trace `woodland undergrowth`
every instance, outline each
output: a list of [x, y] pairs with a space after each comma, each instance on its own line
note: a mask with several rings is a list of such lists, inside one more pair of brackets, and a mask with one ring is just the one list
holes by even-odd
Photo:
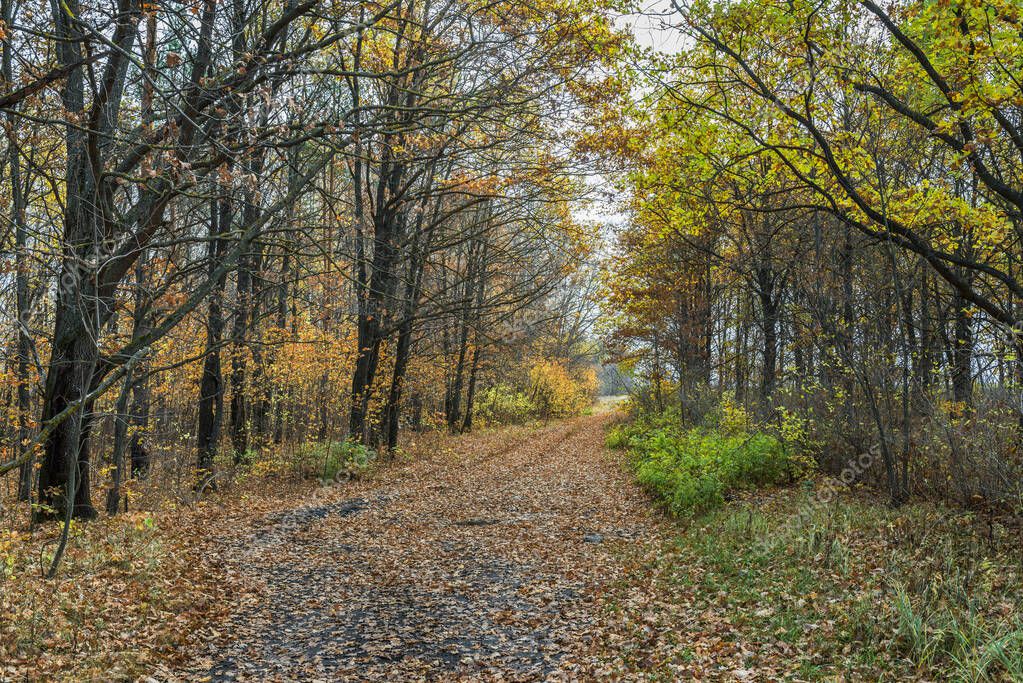
[[653, 583], [658, 606], [635, 624], [636, 629], [671, 629], [676, 646], [633, 653], [632, 669], [677, 676], [687, 662], [713, 661], [724, 651], [733, 651], [744, 664], [734, 675], [759, 680], [767, 671], [778, 678], [804, 680], [898, 680], [1023, 681], [1023, 550], [1020, 545], [1023, 519], [1009, 515], [972, 511], [923, 500], [892, 508], [880, 493], [864, 485], [845, 486], [812, 470], [804, 458], [785, 450], [782, 439], [769, 433], [739, 433], [722, 424], [686, 430], [671, 426], [672, 416], [648, 416], [611, 428], [608, 445], [625, 449], [624, 464], [678, 522], [672, 542], [635, 560], [638, 570], [620, 589], [626, 591], [643, 576]]

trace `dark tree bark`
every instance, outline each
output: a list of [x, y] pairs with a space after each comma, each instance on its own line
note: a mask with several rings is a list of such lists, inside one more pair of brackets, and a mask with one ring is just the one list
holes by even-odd
[[385, 144], [385, 152], [376, 193], [376, 208], [373, 223], [373, 252], [371, 272], [366, 283], [357, 317], [357, 335], [359, 354], [356, 360], [351, 387], [351, 409], [349, 423], [349, 436], [371, 446], [372, 438], [368, 419], [370, 402], [374, 387], [381, 347], [385, 337], [384, 319], [389, 316], [388, 307], [393, 300], [398, 278], [396, 270], [400, 254], [398, 243], [402, 234], [403, 217], [398, 211], [394, 199], [398, 193], [405, 170], [404, 164], [394, 159], [389, 142]]
[[[221, 355], [224, 328], [223, 301], [226, 279], [226, 273], [217, 278], [208, 300], [206, 328], [207, 333], [198, 401], [197, 448], [197, 487], [212, 486], [213, 462], [218, 448], [223, 418], [223, 385]], [[230, 197], [224, 197], [217, 201], [211, 201], [208, 252], [208, 275], [213, 276], [223, 257], [226, 247], [225, 233], [230, 231], [233, 218], [233, 205]]]
[[766, 410], [770, 405], [775, 390], [777, 378], [778, 331], [781, 303], [775, 271], [768, 265], [761, 265], [755, 272], [756, 289], [761, 309], [761, 322], [763, 337], [762, 360], [762, 369], [759, 398], [762, 409]]
[[150, 415], [150, 396], [148, 375], [143, 368], [134, 372], [133, 399], [131, 406], [131, 422], [132, 432], [130, 438], [130, 456], [131, 476], [141, 479], [147, 477], [151, 466], [151, 457], [148, 444], [148, 434]]
[[[253, 417], [247, 396], [246, 377], [248, 369], [246, 349], [257, 319], [256, 274], [262, 259], [262, 251], [250, 250], [240, 260], [237, 272], [235, 308], [231, 336], [230, 409], [230, 433], [233, 450], [233, 462], [239, 465], [246, 457], [250, 448], [250, 421]], [[255, 196], [254, 188], [250, 187], [245, 192], [244, 208], [241, 217], [242, 225], [252, 225], [259, 221], [262, 211]], [[264, 164], [264, 152], [260, 151], [250, 162], [246, 169], [251, 177], [257, 179], [262, 176]], [[260, 367], [258, 345], [253, 350], [255, 369]]]
[[953, 399], [957, 403], [962, 405], [965, 412], [969, 412], [973, 404], [973, 360], [974, 344], [973, 325], [968, 302], [956, 291], [953, 295], [952, 313], [953, 317], [953, 332], [951, 342], [952, 346], [950, 350], [951, 364], [950, 369]]
[[106, 504], [106, 511], [108, 515], [116, 514], [120, 505], [122, 480], [124, 476], [126, 447], [129, 418], [127, 414], [132, 382], [132, 376], [129, 372], [123, 380], [121, 390], [115, 403], [114, 428], [114, 439], [112, 459], [114, 467], [112, 486], [107, 495]]
[[[349, 436], [371, 447], [376, 438], [370, 419], [370, 404], [374, 394], [382, 344], [392, 331], [388, 329], [395, 312], [394, 305], [403, 253], [402, 245], [408, 228], [409, 191], [417, 176], [406, 156], [407, 129], [413, 118], [421, 94], [419, 90], [427, 71], [415, 66], [423, 63], [426, 25], [417, 25], [413, 18], [413, 4], [409, 4], [407, 16], [401, 17], [394, 37], [393, 64], [396, 68], [403, 64], [409, 67], [408, 72], [390, 81], [385, 89], [384, 106], [390, 117], [381, 122], [376, 165], [377, 180], [372, 203], [372, 256], [367, 258], [364, 252], [362, 189], [361, 172], [368, 164], [358, 161], [354, 164], [355, 192], [357, 334], [358, 354], [352, 376], [350, 396]], [[353, 100], [358, 100], [357, 77], [352, 82]], [[356, 48], [357, 56], [361, 51], [361, 35]], [[416, 39], [408, 34], [417, 30], [421, 32]]]
[[[112, 312], [111, 296], [99, 291], [97, 263], [104, 257], [95, 236], [106, 234], [102, 211], [109, 197], [102, 192], [95, 172], [101, 167], [102, 135], [109, 132], [120, 104], [125, 72], [138, 18], [138, 8], [123, 0], [113, 42], [123, 54], [109, 57], [103, 77], [102, 101], [94, 102], [88, 114], [96, 126], [93, 130], [77, 125], [70, 116], [65, 135], [67, 161], [66, 192], [62, 241], [64, 245], [55, 308], [55, 327], [43, 401], [42, 422], [47, 422], [70, 405], [84, 400], [96, 379], [99, 354], [96, 344], [101, 328]], [[88, 518], [97, 516], [90, 497], [91, 468], [88, 441], [92, 410], [83, 410], [72, 419], [66, 420], [50, 433], [44, 445], [44, 459], [39, 478], [39, 501], [57, 514], [70, 507], [73, 517]], [[86, 120], [84, 70], [72, 67], [83, 59], [86, 40], [76, 19], [81, 9], [77, 0], [52, 5], [58, 64], [71, 69], [61, 91], [62, 105], [74, 117]]]
[[252, 290], [251, 255], [245, 255], [240, 263], [237, 273], [236, 295], [231, 336], [230, 371], [229, 375], [230, 393], [229, 427], [234, 464], [241, 463], [248, 450], [248, 422], [245, 380], [247, 368], [247, 362], [245, 345], [248, 334], [252, 300]]

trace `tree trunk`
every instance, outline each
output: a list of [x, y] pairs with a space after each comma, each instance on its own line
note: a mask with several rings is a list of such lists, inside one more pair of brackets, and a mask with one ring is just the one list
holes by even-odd
[[384, 432], [386, 447], [389, 452], [393, 451], [397, 448], [400, 412], [400, 404], [405, 380], [405, 376], [410, 356], [412, 336], [412, 325], [410, 320], [403, 323], [400, 329], [395, 351], [395, 359], [390, 389], [385, 410]]
[[[223, 385], [221, 355], [224, 325], [223, 308], [223, 298], [226, 282], [226, 275], [219, 278], [210, 294], [207, 312], [207, 339], [199, 391], [197, 441], [197, 487], [212, 486], [213, 463], [219, 444], [223, 415]], [[226, 246], [222, 235], [231, 229], [233, 217], [233, 206], [230, 197], [225, 197], [211, 204], [208, 255], [208, 270], [211, 275], [219, 264]]]
[[[239, 464], [245, 459], [250, 447], [249, 430], [250, 410], [246, 392], [246, 377], [248, 369], [246, 347], [256, 320], [255, 273], [261, 261], [261, 254], [249, 252], [240, 259], [237, 271], [235, 311], [231, 335], [231, 361], [230, 384], [231, 391], [230, 412], [230, 430], [234, 463]], [[243, 225], [252, 225], [261, 218], [261, 210], [253, 190], [247, 190], [241, 218]], [[259, 153], [250, 163], [246, 170], [254, 177], [260, 178], [263, 168], [263, 154]], [[259, 361], [257, 356], [254, 363], [258, 369]]]
[[764, 340], [762, 373], [760, 391], [760, 399], [762, 406], [766, 409], [770, 404], [774, 391], [777, 372], [777, 350], [778, 342], [777, 331], [778, 313], [772, 302], [764, 309], [763, 330]]
[[972, 366], [974, 341], [973, 336], [973, 326], [968, 303], [958, 292], [953, 294], [953, 326], [951, 380], [954, 401], [962, 406], [964, 414], [970, 412], [973, 402], [973, 375]]
[[766, 411], [769, 407], [774, 393], [777, 374], [779, 310], [780, 308], [773, 270], [769, 267], [759, 268], [756, 275], [757, 283], [757, 293], [760, 300], [762, 320], [763, 344], [762, 355], [763, 359], [760, 392], [760, 401], [762, 409]]
[[399, 327], [391, 385], [385, 409], [384, 424], [384, 434], [387, 451], [393, 451], [397, 446], [401, 403], [407, 369], [411, 357], [414, 323], [414, 314], [419, 304], [425, 259], [425, 254], [413, 260], [409, 267], [408, 281], [406, 285], [404, 317]]
[[150, 395], [148, 383], [148, 376], [143, 369], [137, 369], [135, 373], [135, 381], [133, 387], [133, 400], [131, 408], [131, 422], [132, 430], [130, 442], [130, 452], [131, 476], [144, 479], [148, 475], [151, 464], [147, 435], [149, 424], [150, 402]]
[[397, 242], [400, 236], [402, 219], [387, 198], [397, 193], [404, 169], [398, 164], [385, 163], [377, 193], [378, 210], [374, 222], [374, 231], [372, 269], [358, 313], [357, 334], [359, 351], [352, 377], [349, 435], [367, 445], [371, 445], [370, 425], [368, 420], [370, 403], [382, 344], [384, 340], [382, 318], [386, 315], [397, 284], [396, 268], [398, 257]]
[[244, 345], [246, 336], [251, 279], [248, 266], [248, 258], [244, 258], [242, 266], [238, 269], [236, 302], [231, 337], [230, 369], [229, 380], [231, 393], [230, 402], [229, 425], [233, 457], [233, 461], [237, 464], [241, 462], [248, 448], [248, 438], [246, 417], [245, 380], [247, 362]]
[[[30, 369], [32, 342], [29, 332], [31, 308], [28, 274], [29, 264], [27, 258], [28, 239], [21, 171], [20, 149], [17, 138], [18, 121], [13, 112], [8, 112], [7, 136], [8, 140], [8, 170], [11, 195], [11, 210], [15, 231], [15, 252], [16, 360], [15, 367], [17, 424], [13, 452], [19, 457], [24, 454], [25, 445], [30, 437], [28, 418], [31, 410]], [[20, 501], [30, 501], [34, 464], [31, 456], [21, 467], [19, 473], [17, 496]], [[9, 42], [5, 41], [2, 58], [2, 73], [7, 83], [12, 81], [12, 61]], [[12, 25], [13, 5], [12, 0], [4, 0], [0, 13], [6, 26]]]
[[94, 518], [97, 513], [91, 502], [90, 487], [91, 471], [88, 438], [92, 404], [85, 401], [93, 382], [98, 360], [98, 352], [94, 340], [99, 332], [94, 320], [87, 320], [88, 314], [68, 303], [65, 297], [60, 297], [57, 310], [56, 335], [47, 374], [41, 422], [45, 423], [68, 407], [78, 403], [85, 403], [75, 415], [58, 425], [45, 440], [43, 462], [39, 472], [38, 499], [45, 508], [39, 516], [62, 515], [70, 504], [73, 518]]
[[132, 383], [132, 375], [130, 371], [125, 377], [122, 383], [122, 388], [115, 404], [113, 448], [113, 454], [112, 458], [114, 467], [112, 486], [107, 495], [106, 504], [107, 515], [116, 515], [120, 504], [121, 485], [124, 474], [125, 457], [128, 427], [128, 417], [127, 412]]
[[78, 0], [70, 0], [52, 5], [57, 62], [70, 71], [61, 89], [62, 104], [69, 115], [65, 131], [66, 164], [62, 243], [64, 247], [56, 297], [54, 331], [40, 423], [44, 424], [70, 406], [81, 404], [79, 412], [56, 427], [44, 442], [44, 456], [39, 478], [39, 502], [60, 516], [67, 510], [77, 519], [97, 516], [91, 501], [89, 439], [92, 403], [86, 399], [97, 378], [99, 355], [97, 344], [102, 327], [112, 314], [114, 289], [109, 281], [100, 282], [98, 271], [106, 257], [100, 236], [108, 234], [103, 212], [115, 213], [109, 205], [109, 192], [101, 190], [96, 172], [103, 167], [102, 151], [113, 142], [109, 136], [119, 110], [127, 63], [123, 56], [132, 50], [139, 13], [128, 5], [120, 15], [111, 41], [117, 46], [104, 71], [105, 99], [86, 113], [84, 69], [78, 67], [86, 40], [77, 19], [81, 11]]
[[465, 414], [461, 430], [464, 433], [471, 432], [474, 408], [474, 401], [476, 389], [478, 372], [481, 356], [481, 345], [478, 339], [473, 348], [472, 358], [470, 362], [470, 367], [466, 398]]

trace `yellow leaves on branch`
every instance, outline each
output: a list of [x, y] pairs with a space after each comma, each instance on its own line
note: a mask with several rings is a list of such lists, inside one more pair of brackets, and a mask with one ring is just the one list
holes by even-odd
[[556, 417], [577, 414], [591, 404], [597, 390], [597, 379], [595, 371], [591, 366], [573, 373], [564, 361], [544, 359], [534, 362], [529, 374], [529, 390], [530, 398], [538, 408], [542, 417]]

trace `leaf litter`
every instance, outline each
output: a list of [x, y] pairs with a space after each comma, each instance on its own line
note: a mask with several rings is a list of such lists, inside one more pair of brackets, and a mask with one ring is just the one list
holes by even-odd
[[223, 623], [195, 634], [188, 661], [163, 670], [157, 680], [263, 681], [268, 680], [477, 680], [516, 681], [593, 679], [612, 673], [607, 657], [619, 619], [608, 609], [602, 591], [629, 571], [621, 547], [663, 543], [665, 524], [630, 478], [602, 447], [605, 416], [590, 416], [537, 428], [507, 429], [460, 437], [426, 454], [395, 460], [366, 479], [322, 490], [316, 500], [297, 508], [268, 514], [254, 530], [220, 539], [226, 570], [245, 586]]

